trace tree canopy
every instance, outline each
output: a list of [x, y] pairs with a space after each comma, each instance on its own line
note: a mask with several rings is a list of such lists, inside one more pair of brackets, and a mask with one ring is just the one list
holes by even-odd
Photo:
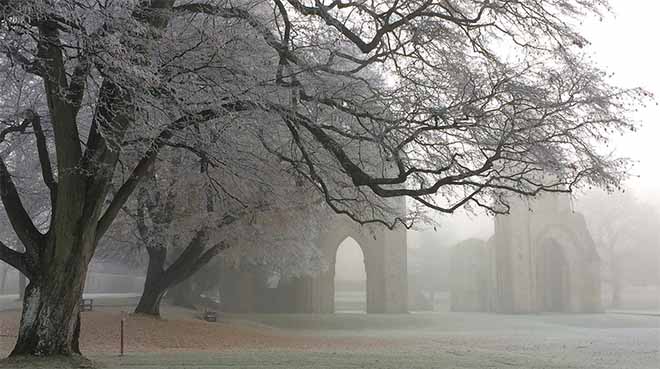
[[[50, 226], [42, 230], [23, 204], [24, 187], [14, 157], [4, 154], [0, 163], [0, 196], [11, 225], [26, 251], [22, 254], [0, 244], [0, 257], [30, 277], [15, 354], [67, 354], [77, 351], [78, 303], [87, 267], [98, 243], [166, 147], [187, 150], [223, 172], [223, 162], [246, 147], [277, 162], [293, 180], [315, 188], [331, 209], [361, 223], [409, 224], [427, 209], [449, 213], [463, 206], [478, 206], [497, 213], [508, 211], [506, 192], [532, 196], [544, 191], [569, 191], [583, 183], [607, 187], [619, 185], [628, 165], [605, 147], [611, 135], [636, 129], [628, 114], [645, 99], [643, 90], [623, 90], [609, 84], [607, 76], [582, 51], [588, 44], [576, 26], [583, 17], [608, 12], [608, 1], [409, 0], [0, 0], [0, 71], [6, 78], [2, 96], [0, 144], [9, 146], [17, 133], [29, 133], [39, 161], [43, 192], [50, 197]], [[406, 210], [392, 198], [410, 199]]]

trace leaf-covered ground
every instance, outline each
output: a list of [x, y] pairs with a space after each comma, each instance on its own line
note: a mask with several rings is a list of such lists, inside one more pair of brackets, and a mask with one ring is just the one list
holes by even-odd
[[[118, 357], [120, 311], [110, 309], [83, 314], [82, 347], [84, 352], [100, 366], [110, 369], [129, 368], [134, 369], [265, 368], [291, 369], [314, 368], [523, 368], [527, 369], [566, 368], [657, 369], [660, 362], [660, 317], [618, 314], [580, 315], [523, 315], [511, 316], [480, 314], [435, 313], [394, 315], [337, 314], [329, 315], [224, 315], [219, 323], [208, 323], [197, 320], [189, 311], [168, 309], [164, 321], [129, 315], [126, 325], [127, 355]], [[0, 349], [6, 354], [13, 343], [18, 312], [2, 312], [0, 318]]]

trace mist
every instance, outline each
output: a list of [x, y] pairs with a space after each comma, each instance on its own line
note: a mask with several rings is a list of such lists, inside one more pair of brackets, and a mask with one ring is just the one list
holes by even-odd
[[539, 368], [658, 369], [660, 357], [660, 123], [657, 23], [660, 2], [644, 0], [471, 1], [191, 0], [110, 1], [0, 0], [0, 368], [163, 368], [388, 369], [411, 368]]

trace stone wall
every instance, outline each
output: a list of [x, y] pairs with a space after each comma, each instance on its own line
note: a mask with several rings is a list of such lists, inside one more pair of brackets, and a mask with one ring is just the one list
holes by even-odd
[[[600, 260], [582, 214], [573, 212], [568, 195], [546, 194], [534, 200], [518, 199], [512, 201], [510, 215], [495, 216], [495, 233], [487, 245], [463, 247], [457, 254], [456, 278], [466, 279], [452, 282], [456, 286], [452, 290], [452, 306], [461, 311], [494, 311], [502, 313], [527, 313], [550, 312], [585, 313], [601, 311], [600, 291]], [[476, 275], [482, 275], [486, 265], [490, 265], [490, 302], [485, 305], [481, 299], [469, 296], [475, 295]], [[475, 267], [466, 264], [471, 257], [477, 259]], [[480, 272], [470, 272], [476, 268]]]
[[[221, 289], [224, 310], [234, 312], [303, 313], [333, 313], [335, 309], [334, 302], [335, 288], [334, 284], [336, 255], [338, 247], [346, 238], [351, 237], [359, 244], [364, 255], [366, 276], [367, 313], [402, 313], [407, 311], [407, 240], [405, 228], [401, 227], [391, 230], [381, 226], [361, 226], [345, 217], [335, 216], [333, 222], [329, 224], [320, 232], [317, 244], [329, 266], [327, 271], [319, 271], [318, 275], [306, 276], [279, 281], [278, 287], [270, 288], [266, 286], [267, 276], [253, 270], [227, 270]], [[260, 302], [259, 296], [269, 296]]]

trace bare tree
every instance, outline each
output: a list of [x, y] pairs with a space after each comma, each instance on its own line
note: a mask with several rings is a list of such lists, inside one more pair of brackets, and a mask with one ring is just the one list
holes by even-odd
[[[22, 132], [18, 128], [12, 137], [4, 137], [0, 155], [5, 159], [6, 165], [15, 173], [21, 173], [13, 177], [23, 199], [23, 204], [28, 214], [33, 218], [38, 229], [43, 230], [48, 226], [50, 215], [49, 197], [38, 182], [34, 181], [32, 173], [39, 172], [40, 164], [38, 160], [36, 142], [37, 137], [52, 138], [52, 131], [48, 126], [48, 122], [37, 122], [34, 132]], [[0, 84], [3, 88], [3, 94], [0, 100], [0, 116], [12, 116], [23, 115], [29, 117], [36, 113], [30, 108], [39, 107], [40, 94], [33, 86], [38, 82], [30, 74], [19, 72], [15, 73], [3, 65], [0, 69]], [[17, 252], [24, 252], [24, 247], [13, 231], [13, 224], [4, 216], [0, 221], [1, 238], [0, 243]], [[22, 298], [27, 284], [25, 275], [19, 270], [18, 277], [18, 286], [19, 298]], [[2, 262], [2, 293], [4, 293], [7, 275], [11, 266]], [[0, 126], [6, 132], [14, 129], [13, 122], [0, 119]]]
[[[138, 191], [135, 207], [132, 211], [140, 241], [147, 248], [148, 264], [144, 290], [135, 312], [158, 316], [160, 303], [166, 292], [189, 278], [212, 260], [218, 254], [232, 247], [234, 253], [227, 253], [227, 258], [249, 256], [268, 263], [271, 268], [285, 268], [282, 259], [288, 259], [287, 273], [299, 273], [318, 269], [320, 256], [313, 243], [325, 211], [309, 186], [296, 185], [290, 175], [282, 172], [285, 168], [272, 160], [257, 159], [250, 160], [260, 149], [259, 142], [253, 142], [253, 150], [242, 154], [238, 153], [225, 157], [221, 166], [213, 161], [208, 162], [176, 152], [156, 166], [166, 166], [150, 177]], [[279, 218], [279, 222], [269, 225], [259, 220], [265, 216]], [[226, 136], [236, 139], [242, 132], [235, 132]], [[295, 270], [290, 267], [293, 263], [297, 264]], [[267, 156], [264, 152], [256, 158]], [[253, 231], [257, 227], [262, 227], [258, 232]], [[192, 187], [196, 193], [189, 192]]]
[[[0, 162], [0, 193], [7, 216], [26, 251], [22, 253], [0, 246], [0, 258], [30, 277], [14, 355], [68, 355], [78, 352], [78, 307], [87, 268], [98, 243], [140, 183], [146, 178], [163, 147], [181, 148], [222, 161], [225, 154], [240, 148], [215, 146], [213, 152], [199, 152], [198, 143], [208, 142], [195, 128], [213, 123], [218, 136], [226, 126], [248, 127], [272, 155], [317, 188], [332, 209], [361, 223], [408, 224], [425, 208], [450, 213], [462, 206], [480, 206], [499, 213], [509, 210], [503, 191], [532, 196], [544, 191], [571, 191], [577, 183], [618, 186], [627, 164], [599, 150], [610, 134], [634, 128], [627, 115], [644, 91], [621, 90], [608, 85], [605, 74], [591, 65], [579, 49], [587, 44], [573, 26], [582, 16], [607, 11], [606, 0], [526, 2], [458, 0], [454, 1], [192, 0], [127, 0], [119, 2], [39, 0], [0, 0], [0, 65], [12, 73], [23, 73], [41, 84], [33, 86], [42, 98], [33, 104], [48, 107], [1, 117], [6, 124], [0, 135], [3, 145], [15, 133], [33, 131], [46, 194], [50, 194], [51, 214], [48, 229], [40, 230], [22, 202], [17, 174], [5, 155]], [[387, 199], [406, 196], [414, 204], [405, 217]], [[53, 139], [44, 138], [38, 126], [46, 120], [53, 129]], [[117, 168], [129, 168], [125, 178]]]
[[599, 255], [603, 261], [604, 280], [611, 286], [611, 294], [610, 307], [615, 308], [621, 308], [623, 304], [623, 292], [626, 282], [625, 267], [627, 262], [635, 260], [638, 267], [642, 267], [638, 260], [646, 260], [652, 264], [656, 264], [657, 256], [658, 243], [657, 230], [660, 225], [658, 211], [648, 204], [644, 203], [631, 194], [620, 192], [609, 194], [598, 192], [593, 192], [580, 199], [578, 205], [584, 214], [599, 251]]

